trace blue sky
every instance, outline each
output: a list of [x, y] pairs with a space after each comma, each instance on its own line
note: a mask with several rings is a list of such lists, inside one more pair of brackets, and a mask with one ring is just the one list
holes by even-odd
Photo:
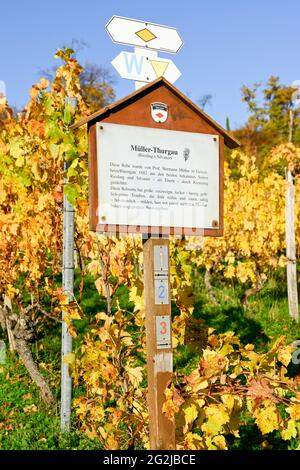
[[76, 39], [83, 41], [88, 45], [77, 56], [82, 63], [88, 61], [108, 68], [117, 80], [115, 86], [118, 99], [134, 90], [133, 82], [119, 78], [110, 63], [118, 53], [124, 50], [131, 51], [130, 47], [114, 44], [105, 30], [105, 25], [113, 14], [176, 27], [184, 41], [184, 45], [178, 54], [158, 54], [173, 60], [182, 73], [175, 85], [195, 102], [203, 94], [212, 94], [212, 103], [205, 110], [223, 126], [228, 115], [233, 128], [243, 123], [247, 117], [246, 109], [240, 98], [241, 84], [251, 84], [256, 81], [266, 81], [271, 74], [280, 76], [283, 83], [288, 84], [300, 79], [299, 37], [300, 0], [172, 0], [111, 0], [107, 1], [97, 0], [52, 0], [45, 2], [38, 0], [18, 0], [6, 1], [2, 0], [0, 8], [1, 27], [0, 32], [1, 49], [0, 60], [0, 79], [5, 81], [8, 100], [11, 104], [20, 107], [27, 103], [29, 87], [39, 79], [40, 72], [54, 65], [53, 54], [57, 48]]

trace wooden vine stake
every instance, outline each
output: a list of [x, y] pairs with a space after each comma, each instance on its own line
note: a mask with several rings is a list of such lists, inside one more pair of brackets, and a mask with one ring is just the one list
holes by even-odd
[[164, 391], [172, 377], [173, 363], [171, 325], [171, 311], [169, 277], [169, 240], [165, 239], [157, 239], [149, 238], [144, 245], [143, 253], [144, 257], [144, 280], [146, 324], [147, 364], [148, 386], [149, 423], [150, 431], [150, 443], [151, 449], [162, 450], [168, 450], [175, 449], [175, 421], [167, 418], [163, 412], [163, 406], [165, 399]]
[[[286, 171], [287, 188], [286, 192], [285, 219], [286, 227], [286, 245], [287, 267], [287, 284], [288, 296], [289, 314], [291, 318], [297, 322], [299, 321], [298, 291], [297, 284], [296, 250], [295, 231], [295, 189], [293, 173], [289, 167]], [[290, 109], [289, 136], [289, 142], [293, 142], [294, 111]]]
[[289, 314], [291, 318], [297, 322], [299, 321], [298, 293], [297, 286], [296, 252], [295, 231], [295, 189], [292, 172], [288, 169], [287, 174], [286, 206], [286, 245], [287, 267], [287, 280], [288, 296]]

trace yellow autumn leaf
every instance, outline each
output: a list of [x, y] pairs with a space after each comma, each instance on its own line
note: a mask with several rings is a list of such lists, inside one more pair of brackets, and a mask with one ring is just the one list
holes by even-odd
[[196, 405], [192, 403], [187, 406], [183, 406], [182, 410], [184, 414], [186, 424], [190, 424], [193, 422], [194, 422], [198, 415], [198, 411]]
[[98, 278], [95, 282], [95, 286], [100, 295], [105, 295], [105, 292], [103, 280], [102, 278]]
[[203, 408], [205, 404], [206, 403], [204, 399], [200, 398], [201, 399], [197, 399], [196, 398], [195, 403], [199, 408]]
[[231, 411], [234, 406], [235, 402], [235, 397], [233, 395], [227, 394], [223, 394], [221, 397], [221, 399], [224, 404], [229, 411]]
[[194, 450], [201, 450], [205, 448], [203, 442], [203, 438], [197, 434], [195, 433], [189, 432], [184, 436], [185, 449]]
[[69, 300], [69, 298], [67, 294], [63, 294], [60, 289], [60, 291], [54, 292], [55, 296], [59, 301], [61, 305], [61, 306], [66, 305], [68, 304]]
[[101, 320], [105, 321], [110, 317], [106, 314], [108, 313], [102, 312], [100, 312], [96, 314], [95, 317], [96, 321], [101, 321]]
[[195, 386], [194, 390], [195, 392], [197, 391], [205, 389], [209, 386], [209, 384], [207, 380], [202, 380], [196, 385]]
[[288, 366], [288, 365], [290, 362], [291, 361], [293, 348], [290, 346], [286, 346], [288, 347], [281, 348], [278, 353], [278, 359], [284, 366]]
[[138, 287], [134, 286], [133, 286], [129, 294], [129, 300], [134, 303], [135, 307], [134, 306], [134, 311], [143, 311], [144, 307], [144, 301], [143, 294], [139, 295], [138, 291]]
[[281, 436], [283, 440], [289, 440], [293, 437], [294, 439], [297, 435], [297, 431], [296, 424], [294, 420], [290, 419], [288, 422], [287, 428], [281, 431]]
[[165, 395], [166, 399], [164, 403], [163, 404], [162, 410], [165, 416], [169, 419], [173, 419], [175, 414], [178, 413], [179, 409], [179, 405], [175, 402], [174, 397], [174, 393], [175, 389], [173, 384], [172, 383], [171, 387], [166, 389], [165, 391]]
[[131, 367], [127, 365], [125, 368], [126, 373], [127, 371], [129, 381], [130, 381], [135, 388], [138, 388], [143, 379], [143, 367], [140, 366], [136, 367]]
[[122, 331], [121, 336], [121, 340], [124, 345], [128, 347], [133, 345], [133, 343], [132, 338], [130, 334], [124, 331]]
[[297, 421], [300, 420], [300, 404], [292, 404], [291, 406], [286, 408], [286, 410], [289, 414], [293, 420]]
[[230, 353], [234, 351], [234, 349], [231, 344], [227, 344], [229, 343], [225, 344], [221, 347], [222, 348], [218, 350], [218, 353], [222, 355], [222, 356], [226, 356], [230, 354]]
[[201, 427], [202, 431], [210, 435], [217, 435], [223, 431], [223, 425], [229, 422], [230, 418], [228, 413], [224, 405], [220, 404], [212, 404], [205, 408], [205, 413], [207, 420]]
[[258, 409], [254, 413], [255, 421], [260, 430], [262, 434], [266, 434], [278, 429], [279, 429], [279, 424], [278, 413], [275, 404], [269, 402], [268, 405]]
[[139, 327], [140, 327], [144, 326], [145, 322], [145, 311], [141, 310], [135, 312], [134, 319], [135, 324]]
[[29, 414], [31, 414], [37, 412], [38, 410], [37, 406], [34, 404], [30, 404], [32, 405], [28, 405], [23, 408], [24, 413]]
[[222, 435], [216, 435], [212, 440], [213, 443], [221, 450], [226, 450], [228, 449], [225, 437]]
[[172, 336], [172, 348], [175, 349], [176, 349], [179, 344], [179, 340], [173, 335]]
[[72, 322], [72, 319], [68, 316], [70, 315], [66, 314], [64, 316], [64, 320], [67, 326], [69, 332], [72, 337], [77, 337], [77, 333], [75, 328]]
[[68, 314], [71, 319], [76, 320], [80, 320], [81, 318], [81, 316], [79, 308], [76, 302], [71, 302], [67, 304], [63, 304], [62, 307], [63, 311]]
[[87, 272], [91, 273], [94, 277], [95, 276], [99, 273], [100, 268], [100, 264], [98, 260], [92, 260], [87, 266]]
[[20, 168], [20, 167], [24, 166], [25, 162], [25, 160], [24, 156], [21, 156], [17, 158], [15, 162], [16, 166]]
[[229, 362], [228, 358], [222, 355], [215, 351], [207, 349], [203, 351], [203, 356], [200, 362], [205, 378], [209, 378], [218, 375], [222, 372], [226, 370]]
[[71, 352], [67, 354], [64, 357], [63, 361], [64, 363], [69, 365], [72, 366], [75, 364], [75, 354]]
[[236, 271], [234, 266], [230, 265], [226, 268], [224, 275], [225, 278], [233, 278], [235, 275]]

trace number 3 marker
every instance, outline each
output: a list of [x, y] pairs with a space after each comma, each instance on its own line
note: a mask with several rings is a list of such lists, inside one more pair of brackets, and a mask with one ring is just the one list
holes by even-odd
[[156, 339], [157, 349], [167, 349], [171, 348], [171, 325], [170, 316], [164, 315], [166, 316], [156, 316]]

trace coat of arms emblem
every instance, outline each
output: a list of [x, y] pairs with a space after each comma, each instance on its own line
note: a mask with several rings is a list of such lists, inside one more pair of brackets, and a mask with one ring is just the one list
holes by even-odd
[[154, 121], [158, 123], [163, 123], [167, 120], [168, 116], [168, 107], [166, 104], [158, 102], [154, 102], [156, 103], [151, 103], [151, 115]]

